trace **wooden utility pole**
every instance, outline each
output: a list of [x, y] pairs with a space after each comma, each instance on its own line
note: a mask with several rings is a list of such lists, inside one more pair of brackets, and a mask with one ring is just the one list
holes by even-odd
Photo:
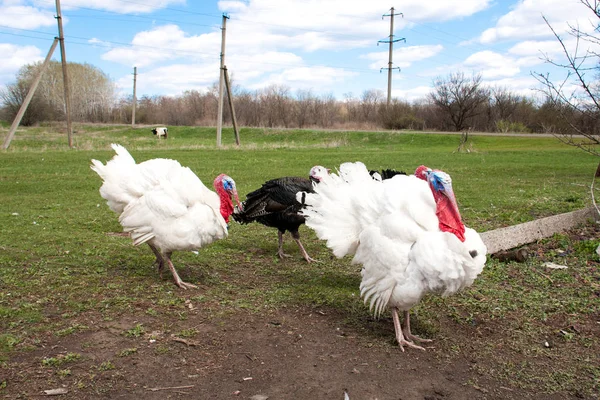
[[236, 145], [240, 146], [240, 138], [239, 131], [237, 125], [237, 121], [235, 113], [233, 100], [229, 77], [227, 68], [224, 65], [224, 76], [226, 87], [228, 97], [228, 101], [232, 117], [232, 121], [234, 130]]
[[35, 92], [43, 74], [56, 47], [58, 43], [59, 39], [55, 37], [50, 49], [44, 61], [39, 69], [37, 76], [35, 77], [29, 90], [23, 102], [20, 107], [18, 112], [14, 119], [9, 131], [8, 135], [3, 142], [2, 149], [7, 149], [11, 142], [25, 112]]
[[56, 18], [58, 23], [59, 37], [61, 54], [61, 58], [63, 75], [63, 79], [65, 102], [65, 111], [66, 115], [67, 127], [68, 141], [69, 147], [73, 147], [72, 130], [71, 115], [70, 92], [70, 87], [68, 77], [67, 65], [63, 31], [62, 22], [62, 18], [60, 6], [60, 0], [56, 0], [56, 8], [57, 14]]
[[406, 38], [394, 39], [394, 15], [404, 15], [401, 13], [394, 14], [394, 7], [392, 7], [389, 14], [383, 14], [382, 19], [386, 16], [390, 16], [390, 34], [388, 40], [382, 40], [377, 43], [389, 43], [389, 60], [387, 68], [381, 68], [381, 70], [386, 69], [388, 70], [388, 81], [387, 104], [389, 105], [391, 101], [392, 77], [392, 70], [397, 68], [400, 72], [400, 67], [393, 67], [392, 57], [393, 55], [393, 43], [395, 42], [402, 41], [406, 42]]
[[133, 83], [133, 96], [132, 115], [132, 127], [136, 126], [135, 125], [136, 101], [137, 103], [136, 92], [136, 83], [137, 71], [137, 67], [134, 67], [134, 71], [133, 76], [134, 74]]
[[223, 14], [222, 25], [222, 38], [220, 58], [220, 68], [219, 91], [218, 107], [217, 126], [217, 147], [221, 146], [222, 125], [223, 107], [223, 93], [225, 66], [225, 54], [226, 32], [226, 21], [229, 17], [225, 14]]

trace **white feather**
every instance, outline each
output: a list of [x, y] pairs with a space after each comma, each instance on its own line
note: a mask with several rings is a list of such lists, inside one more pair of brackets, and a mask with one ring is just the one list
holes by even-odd
[[130, 232], [135, 245], [148, 242], [163, 252], [170, 252], [180, 250], [196, 250], [216, 240], [227, 236], [227, 225], [220, 213], [220, 201], [218, 195], [207, 188], [189, 168], [181, 166], [178, 161], [167, 159], [153, 159], [137, 164], [124, 147], [114, 144], [113, 148], [117, 154], [105, 165], [96, 160], [92, 160], [92, 168], [104, 181], [100, 193], [112, 210], [120, 215], [119, 220], [125, 232]]
[[[315, 194], [307, 194], [305, 201], [308, 206], [303, 212], [306, 217], [306, 225], [314, 229], [318, 237], [327, 241], [327, 245], [337, 257], [354, 254], [353, 263], [362, 264], [361, 294], [377, 316], [389, 305], [406, 311], [417, 303], [426, 292], [438, 292], [446, 296], [464, 287], [471, 285], [485, 264], [487, 249], [474, 229], [467, 228], [465, 243], [452, 234], [440, 231], [433, 194], [427, 183], [413, 176], [396, 175], [391, 179], [380, 181], [372, 179], [363, 163], [345, 163], [340, 166], [338, 175], [332, 174], [315, 187]], [[474, 258], [470, 253], [471, 249], [478, 252]]]

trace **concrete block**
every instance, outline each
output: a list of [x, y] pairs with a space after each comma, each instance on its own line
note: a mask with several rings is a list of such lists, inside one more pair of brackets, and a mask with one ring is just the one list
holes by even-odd
[[535, 242], [538, 240], [549, 237], [557, 233], [564, 232], [590, 220], [598, 221], [599, 217], [595, 207], [592, 206], [587, 208], [567, 213], [555, 215], [524, 223], [480, 233], [481, 236], [488, 249], [488, 254], [493, 254], [499, 251], [511, 249], [526, 244]]

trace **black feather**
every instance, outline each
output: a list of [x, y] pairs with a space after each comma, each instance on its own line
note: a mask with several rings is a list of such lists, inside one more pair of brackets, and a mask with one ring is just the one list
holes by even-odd
[[283, 177], [266, 181], [260, 188], [247, 194], [246, 199], [242, 204], [242, 210], [237, 210], [232, 216], [234, 220], [243, 224], [250, 223], [255, 221], [267, 226], [274, 227], [283, 233], [288, 230], [294, 237], [298, 237], [298, 229], [305, 221], [305, 217], [298, 212], [305, 206], [296, 200], [296, 193], [301, 192], [308, 192], [313, 193], [313, 182], [309, 179], [298, 177]]
[[385, 169], [380, 171], [374, 170], [370, 170], [369, 173], [372, 177], [375, 173], [379, 173], [382, 179], [384, 180], [389, 179], [396, 175], [407, 175], [406, 172], [402, 171], [397, 171], [393, 169]]

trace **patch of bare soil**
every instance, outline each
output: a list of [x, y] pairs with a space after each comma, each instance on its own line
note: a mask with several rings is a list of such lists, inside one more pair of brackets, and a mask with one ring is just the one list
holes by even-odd
[[[0, 389], [0, 399], [33, 399], [45, 395], [45, 390], [64, 389], [58, 399], [311, 399], [344, 399], [346, 392], [350, 400], [358, 400], [545, 399], [593, 399], [582, 394], [561, 392], [553, 395], [520, 388], [492, 377], [502, 375], [480, 372], [497, 370], [500, 361], [516, 366], [532, 363], [551, 374], [553, 360], [543, 355], [533, 358], [512, 350], [510, 335], [503, 328], [503, 321], [476, 320], [470, 325], [458, 324], [446, 316], [440, 316], [440, 330], [433, 335], [434, 342], [424, 351], [409, 349], [403, 353], [394, 342], [393, 325], [389, 315], [375, 322], [367, 313], [361, 323], [349, 323], [342, 312], [324, 308], [290, 307], [253, 314], [241, 312], [215, 317], [198, 305], [190, 304], [190, 312], [183, 315], [158, 315], [124, 316], [112, 321], [103, 321], [102, 316], [91, 312], [82, 315], [79, 322], [88, 328], [63, 337], [49, 335], [29, 351], [15, 351], [6, 363], [0, 365], [0, 383], [5, 382], [5, 387]], [[571, 328], [576, 333], [584, 333], [597, 338], [600, 331], [596, 320], [571, 323], [572, 315], [556, 314], [547, 323], [562, 330]], [[572, 239], [598, 237], [598, 227], [579, 229], [571, 233]], [[550, 243], [529, 247], [530, 254], [540, 258], [559, 244]], [[579, 349], [591, 360], [599, 360], [591, 347]], [[573, 351], [573, 344], [558, 345], [556, 351]], [[415, 333], [419, 333], [419, 318], [413, 318]]]
[[[343, 326], [342, 317], [325, 311], [289, 308], [266, 315], [236, 314], [217, 320], [208, 320], [199, 312], [182, 321], [160, 321], [149, 316], [144, 320], [125, 320], [106, 322], [87, 321], [91, 329], [58, 339], [49, 339], [41, 348], [16, 354], [1, 371], [8, 386], [1, 393], [4, 398], [36, 398], [49, 389], [63, 388], [67, 391], [60, 399], [308, 399], [344, 399], [345, 391], [351, 400], [380, 399], [412, 399], [435, 400], [458, 399], [535, 399], [564, 398], [526, 393], [477, 376], [469, 353], [441, 357], [433, 346], [425, 352], [411, 349], [403, 353], [394, 343], [391, 319], [377, 322], [384, 329], [389, 329], [390, 341], [365, 341], [365, 333]], [[79, 359], [58, 365], [42, 365], [43, 358], [59, 359], [70, 353], [80, 354]], [[129, 337], [123, 333], [138, 324], [145, 326], [145, 332], [138, 337]], [[194, 335], [180, 335], [193, 329]]]

